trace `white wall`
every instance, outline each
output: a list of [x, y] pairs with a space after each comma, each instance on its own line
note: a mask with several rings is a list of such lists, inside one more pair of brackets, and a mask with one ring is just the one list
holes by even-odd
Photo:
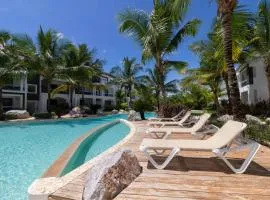
[[[253, 84], [247, 85], [243, 87], [242, 88], [240, 79], [241, 75], [241, 72], [237, 72], [238, 81], [239, 85], [240, 94], [244, 92], [248, 92], [248, 104], [254, 104], [260, 101], [269, 99], [269, 95], [268, 88], [267, 78], [265, 74], [265, 65], [263, 61], [263, 59], [255, 59], [250, 62], [249, 63], [249, 67], [253, 67]], [[257, 92], [257, 98], [255, 98], [255, 89]]]

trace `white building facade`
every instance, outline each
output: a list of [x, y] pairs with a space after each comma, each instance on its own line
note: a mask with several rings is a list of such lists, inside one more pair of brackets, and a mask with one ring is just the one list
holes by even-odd
[[[23, 110], [27, 110], [31, 113], [40, 112], [47, 112], [47, 103], [48, 97], [46, 81], [41, 77], [38, 76], [30, 79], [26, 75], [22, 75], [21, 77], [13, 80], [10, 84], [6, 85], [3, 89], [3, 107], [5, 111], [15, 109]], [[54, 100], [68, 104], [71, 108], [82, 104], [82, 100], [84, 97], [84, 106], [90, 106], [96, 104], [101, 106], [101, 108], [106, 108], [106, 106], [114, 106], [116, 102], [115, 99], [115, 94], [118, 89], [118, 85], [111, 84], [113, 77], [107, 73], [103, 73], [100, 77], [96, 77], [94, 81], [94, 85], [92, 89], [84, 89], [80, 91], [75, 90], [71, 96], [70, 91], [59, 93], [51, 97]], [[63, 81], [56, 80], [51, 84], [51, 88], [54, 89], [61, 85]], [[70, 104], [72, 97], [72, 106]]]
[[244, 65], [242, 65], [236, 70], [239, 87], [240, 93], [240, 95], [242, 103], [252, 105], [250, 104], [255, 104], [261, 101], [265, 101], [269, 100], [269, 96], [267, 78], [265, 72], [265, 66], [264, 62], [262, 58], [258, 58], [248, 62]]

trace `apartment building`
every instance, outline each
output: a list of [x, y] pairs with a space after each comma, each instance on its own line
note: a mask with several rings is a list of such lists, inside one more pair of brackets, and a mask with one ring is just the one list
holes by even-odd
[[240, 95], [242, 103], [247, 104], [255, 104], [259, 102], [264, 100], [268, 100], [269, 98], [268, 86], [267, 79], [265, 72], [265, 66], [264, 62], [262, 58], [257, 58], [259, 59], [253, 59], [252, 61], [248, 61], [247, 64], [242, 65], [236, 70], [237, 75], [240, 93]]
[[[46, 81], [41, 77], [38, 76], [34, 77], [29, 77], [28, 78], [26, 74], [22, 74], [21, 76], [13, 80], [3, 88], [3, 106], [5, 111], [13, 109], [22, 109], [27, 110], [31, 113], [38, 112], [47, 112], [47, 107], [48, 93]], [[84, 97], [84, 105], [89, 106], [92, 104], [98, 104], [103, 108], [109, 105], [115, 105], [115, 93], [119, 87], [110, 83], [114, 77], [104, 72], [100, 77], [95, 77], [93, 81], [95, 86], [91, 89], [85, 88], [82, 90], [75, 90], [72, 95], [70, 91], [58, 93], [51, 98], [56, 102], [70, 104], [72, 98], [73, 106], [78, 106], [82, 104], [82, 100]], [[63, 83], [61, 80], [54, 80], [51, 86], [52, 90], [56, 88]], [[103, 89], [99, 89], [101, 85]]]

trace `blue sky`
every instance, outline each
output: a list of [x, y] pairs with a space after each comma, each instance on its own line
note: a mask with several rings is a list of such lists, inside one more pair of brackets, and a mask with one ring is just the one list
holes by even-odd
[[[7, 30], [14, 33], [27, 33], [35, 39], [38, 28], [41, 24], [45, 29], [52, 28], [64, 34], [64, 36], [76, 43], [87, 43], [90, 48], [96, 48], [98, 51], [98, 56], [106, 60], [106, 64], [103, 69], [108, 72], [110, 68], [116, 65], [120, 65], [123, 56], [136, 57], [138, 62], [140, 62], [141, 54], [140, 48], [133, 40], [118, 32], [118, 28], [119, 24], [116, 17], [119, 12], [129, 7], [151, 11], [152, 7], [152, 0], [1, 0], [0, 11], [0, 29]], [[193, 0], [186, 18], [188, 20], [195, 18], [201, 19], [202, 23], [198, 35], [194, 38], [187, 38], [180, 46], [178, 50], [172, 57], [172, 59], [185, 61], [189, 63], [189, 67], [198, 67], [198, 59], [193, 53], [189, 51], [188, 46], [194, 41], [206, 39], [206, 35], [209, 31], [213, 20], [216, 15], [217, 11], [215, 0]], [[250, 11], [255, 11], [259, 0], [240, 0], [240, 4], [245, 4]], [[171, 72], [168, 79], [180, 78], [181, 76], [175, 72]], [[144, 67], [151, 67], [151, 62]]]

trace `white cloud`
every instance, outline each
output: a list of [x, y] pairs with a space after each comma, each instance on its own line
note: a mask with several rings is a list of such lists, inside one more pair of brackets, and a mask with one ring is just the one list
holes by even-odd
[[59, 39], [63, 39], [64, 38], [64, 34], [60, 32], [58, 34], [57, 32], [57, 36]]

